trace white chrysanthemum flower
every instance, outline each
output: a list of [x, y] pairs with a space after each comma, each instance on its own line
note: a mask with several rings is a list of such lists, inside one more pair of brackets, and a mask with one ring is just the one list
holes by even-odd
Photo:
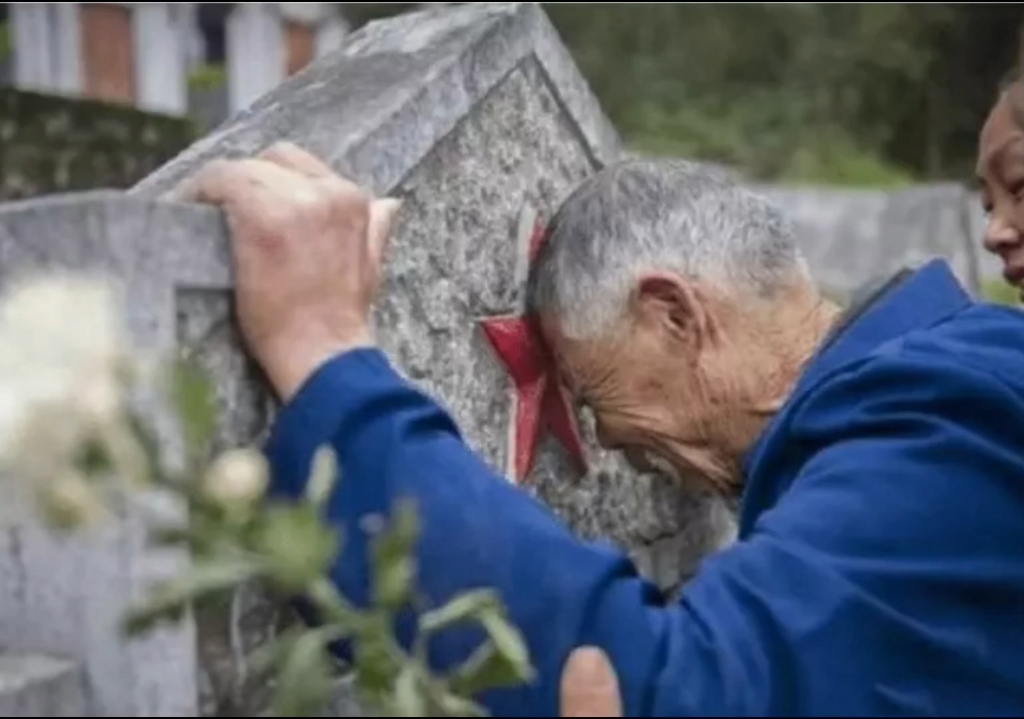
[[218, 456], [209, 466], [203, 479], [203, 490], [208, 497], [222, 506], [234, 506], [254, 504], [264, 497], [269, 481], [269, 469], [267, 461], [262, 453], [252, 448], [240, 448], [227, 451]]
[[95, 278], [56, 274], [16, 283], [0, 303], [0, 460], [18, 474], [39, 477], [54, 473], [86, 442], [102, 433], [100, 429], [121, 419], [126, 398], [123, 377], [131, 362], [126, 330], [122, 323], [113, 287]]

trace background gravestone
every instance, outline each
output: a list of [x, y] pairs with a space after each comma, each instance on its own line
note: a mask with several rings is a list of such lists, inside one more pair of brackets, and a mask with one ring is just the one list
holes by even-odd
[[[199, 357], [215, 376], [223, 415], [221, 446], [260, 441], [272, 417], [272, 405], [240, 348], [231, 323], [229, 261], [222, 219], [209, 208], [172, 205], [154, 199], [213, 157], [253, 154], [281, 138], [295, 141], [370, 189], [405, 200], [393, 238], [383, 292], [375, 318], [382, 345], [402, 371], [449, 407], [471, 446], [496, 468], [506, 467], [509, 379], [480, 334], [478, 319], [519, 311], [523, 287], [517, 280], [517, 226], [524, 206], [547, 218], [575, 184], [619, 153], [619, 141], [547, 19], [535, 4], [481, 4], [438, 10], [371, 24], [351, 37], [344, 50], [307, 68], [134, 188], [131, 194], [94, 193], [13, 204], [0, 209], [0, 280], [35, 267], [96, 267], [120, 281], [132, 329], [140, 340], [168, 351], [178, 347]], [[155, 577], [182, 560], [143, 552], [135, 524], [113, 527], [93, 544], [72, 548], [52, 541], [25, 521], [17, 542], [9, 534], [0, 557], [0, 644], [23, 652], [38, 651], [73, 656], [83, 664], [96, 716], [254, 715], [263, 708], [267, 689], [251, 680], [247, 657], [282, 621], [257, 590], [240, 592], [231, 602], [182, 625], [121, 647], [112, 628], [118, 614]], [[719, 505], [687, 495], [652, 477], [637, 477], [596, 449], [589, 426], [591, 471], [578, 478], [558, 446], [546, 441], [531, 479], [538, 494], [583, 535], [608, 537], [628, 546], [643, 570], [665, 588], [674, 588], [691, 573], [702, 555], [729, 537], [729, 516]]]
[[915, 266], [935, 256], [946, 258], [961, 281], [973, 292], [980, 292], [984, 278], [993, 276], [992, 260], [981, 248], [981, 202], [958, 183], [917, 186], [900, 190], [825, 188], [793, 186], [763, 186], [754, 188], [772, 200], [795, 222], [799, 242], [815, 277], [823, 286], [841, 292], [847, 292], [874, 275], [895, 271], [906, 265]]

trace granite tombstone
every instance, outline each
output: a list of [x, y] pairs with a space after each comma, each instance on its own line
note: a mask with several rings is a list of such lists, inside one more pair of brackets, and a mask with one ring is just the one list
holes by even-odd
[[[27, 267], [90, 266], [104, 270], [121, 284], [132, 329], [140, 339], [168, 350], [181, 348], [200, 358], [216, 380], [223, 419], [218, 443], [227, 446], [260, 441], [274, 409], [239, 345], [230, 314], [230, 266], [223, 220], [213, 209], [164, 203], [158, 197], [212, 158], [253, 154], [280, 139], [292, 140], [374, 192], [403, 198], [375, 321], [380, 342], [402, 372], [447, 405], [473, 449], [547, 503], [583, 536], [609, 538], [628, 547], [642, 570], [666, 590], [678, 588], [705, 554], [730, 538], [730, 513], [718, 503], [627, 470], [616, 457], [598, 451], [584, 416], [581, 447], [575, 447], [574, 417], [559, 391], [541, 375], [526, 379], [502, 340], [516, 337], [531, 236], [577, 182], [619, 154], [619, 139], [538, 4], [477, 4], [431, 10], [371, 24], [352, 36], [342, 50], [309, 66], [125, 194], [95, 193], [19, 203], [0, 209], [0, 281]], [[126, 522], [97, 545], [77, 550], [57, 545], [30, 527], [32, 560], [24, 559], [24, 539], [7, 538], [0, 556], [0, 644], [77, 658], [87, 678], [91, 714], [106, 716], [256, 715], [264, 704], [266, 689], [251, 679], [247, 657], [279, 625], [279, 612], [256, 591], [241, 591], [229, 605], [204, 612], [193, 621], [121, 647], [111, 630], [116, 617], [154, 575], [173, 567], [180, 557], [155, 557], [142, 549], [138, 527]], [[544, 405], [528, 400], [531, 391], [546, 399]]]

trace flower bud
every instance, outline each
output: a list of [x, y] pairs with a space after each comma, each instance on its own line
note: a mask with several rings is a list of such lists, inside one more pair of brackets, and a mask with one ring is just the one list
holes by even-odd
[[269, 468], [266, 459], [259, 451], [249, 448], [228, 450], [216, 458], [208, 468], [203, 481], [204, 492], [211, 499], [223, 506], [244, 506], [254, 504], [263, 498], [269, 481]]

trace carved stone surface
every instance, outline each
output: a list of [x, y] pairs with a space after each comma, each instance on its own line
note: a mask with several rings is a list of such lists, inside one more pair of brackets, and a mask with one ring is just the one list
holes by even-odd
[[[339, 54], [319, 61], [139, 184], [134, 194], [157, 196], [213, 157], [253, 153], [280, 139], [289, 139], [318, 154], [338, 170], [380, 193], [403, 198], [404, 204], [392, 243], [382, 299], [375, 318], [384, 348], [409, 377], [447, 404], [471, 445], [496, 467], [506, 467], [509, 382], [475, 326], [477, 318], [516, 311], [523, 297], [516, 276], [515, 225], [524, 202], [547, 218], [577, 182], [620, 154], [619, 141], [542, 11], [534, 4], [479, 4], [416, 14], [374, 23], [352, 36]], [[592, 472], [577, 481], [560, 450], [546, 442], [532, 479], [539, 495], [583, 535], [617, 540], [633, 550], [639, 565], [663, 586], [671, 589], [691, 573], [700, 556], [729, 537], [729, 514], [714, 502], [670, 488], [660, 478], [634, 476], [617, 458], [598, 451], [589, 430]], [[345, 83], [331, 83], [331, 75], [344, 76]]]
[[[224, 219], [210, 208], [170, 205], [152, 199], [212, 157], [254, 152], [284, 137], [312, 150], [364, 185], [404, 199], [375, 319], [381, 343], [403, 373], [449, 407], [471, 446], [496, 468], [506, 467], [509, 381], [476, 327], [480, 317], [517, 311], [523, 289], [516, 280], [515, 226], [524, 203], [548, 217], [573, 185], [619, 153], [618, 140], [538, 5], [479, 4], [429, 12], [368, 25], [341, 51], [300, 73], [137, 187], [133, 197], [98, 192], [0, 207], [0, 281], [31, 267], [94, 267], [114, 278], [123, 290], [130, 326], [139, 340], [166, 352], [180, 347], [197, 355], [215, 376], [222, 415], [219, 443], [223, 446], [259, 441], [272, 415], [256, 373], [242, 354], [230, 323], [230, 265]], [[121, 647], [110, 624], [147, 583], [184, 559], [144, 552], [138, 527], [127, 521], [103, 544], [87, 549], [53, 545], [39, 533], [31, 534], [31, 563], [22, 561], [10, 542], [0, 556], [0, 644], [15, 638], [20, 649], [63, 653], [81, 660], [92, 693], [93, 713], [100, 716], [256, 715], [264, 708], [266, 688], [252, 682], [246, 658], [283, 620], [254, 588], [180, 626]], [[727, 511], [651, 477], [638, 477], [595, 446], [592, 427], [584, 421], [592, 471], [577, 478], [557, 445], [545, 441], [532, 477], [538, 496], [583, 536], [619, 541], [631, 551], [641, 569], [667, 590], [679, 586], [706, 552], [730, 536]], [[339, 715], [354, 711], [341, 700]]]
[[[180, 571], [186, 558], [175, 552], [155, 551], [145, 546], [143, 529], [134, 513], [93, 533], [64, 539], [41, 528], [35, 511], [11, 485], [1, 484], [2, 499], [6, 520], [0, 540], [0, 646], [11, 652], [40, 652], [71, 659], [81, 665], [89, 716], [196, 716], [198, 667], [195, 625], [189, 620], [126, 643], [120, 636], [119, 623], [126, 609], [140, 599], [152, 582]], [[125, 199], [117, 192], [96, 192], [0, 205], [0, 288], [22, 275], [38, 270], [70, 269], [100, 273], [114, 281], [121, 294], [129, 328], [141, 346], [169, 354], [176, 346], [175, 296], [181, 289], [206, 287], [223, 291], [229, 287], [223, 218], [207, 207], [175, 208]]]
[[[211, 448], [213, 452], [248, 444], [260, 444], [268, 431], [275, 406], [263, 386], [259, 370], [244, 352], [233, 320], [231, 294], [222, 290], [183, 289], [175, 294], [176, 332], [177, 342], [185, 355], [195, 359], [213, 380], [218, 414], [223, 419]], [[197, 608], [196, 619], [200, 665], [199, 682], [199, 709], [203, 716], [247, 716], [265, 705], [269, 693], [262, 680], [250, 672], [248, 656], [281, 629], [283, 614], [278, 606], [256, 587], [247, 587], [235, 593], [231, 601]]]
[[80, 668], [75, 662], [36, 654], [15, 654], [0, 652], [0, 717], [81, 717], [85, 715], [86, 707]]

